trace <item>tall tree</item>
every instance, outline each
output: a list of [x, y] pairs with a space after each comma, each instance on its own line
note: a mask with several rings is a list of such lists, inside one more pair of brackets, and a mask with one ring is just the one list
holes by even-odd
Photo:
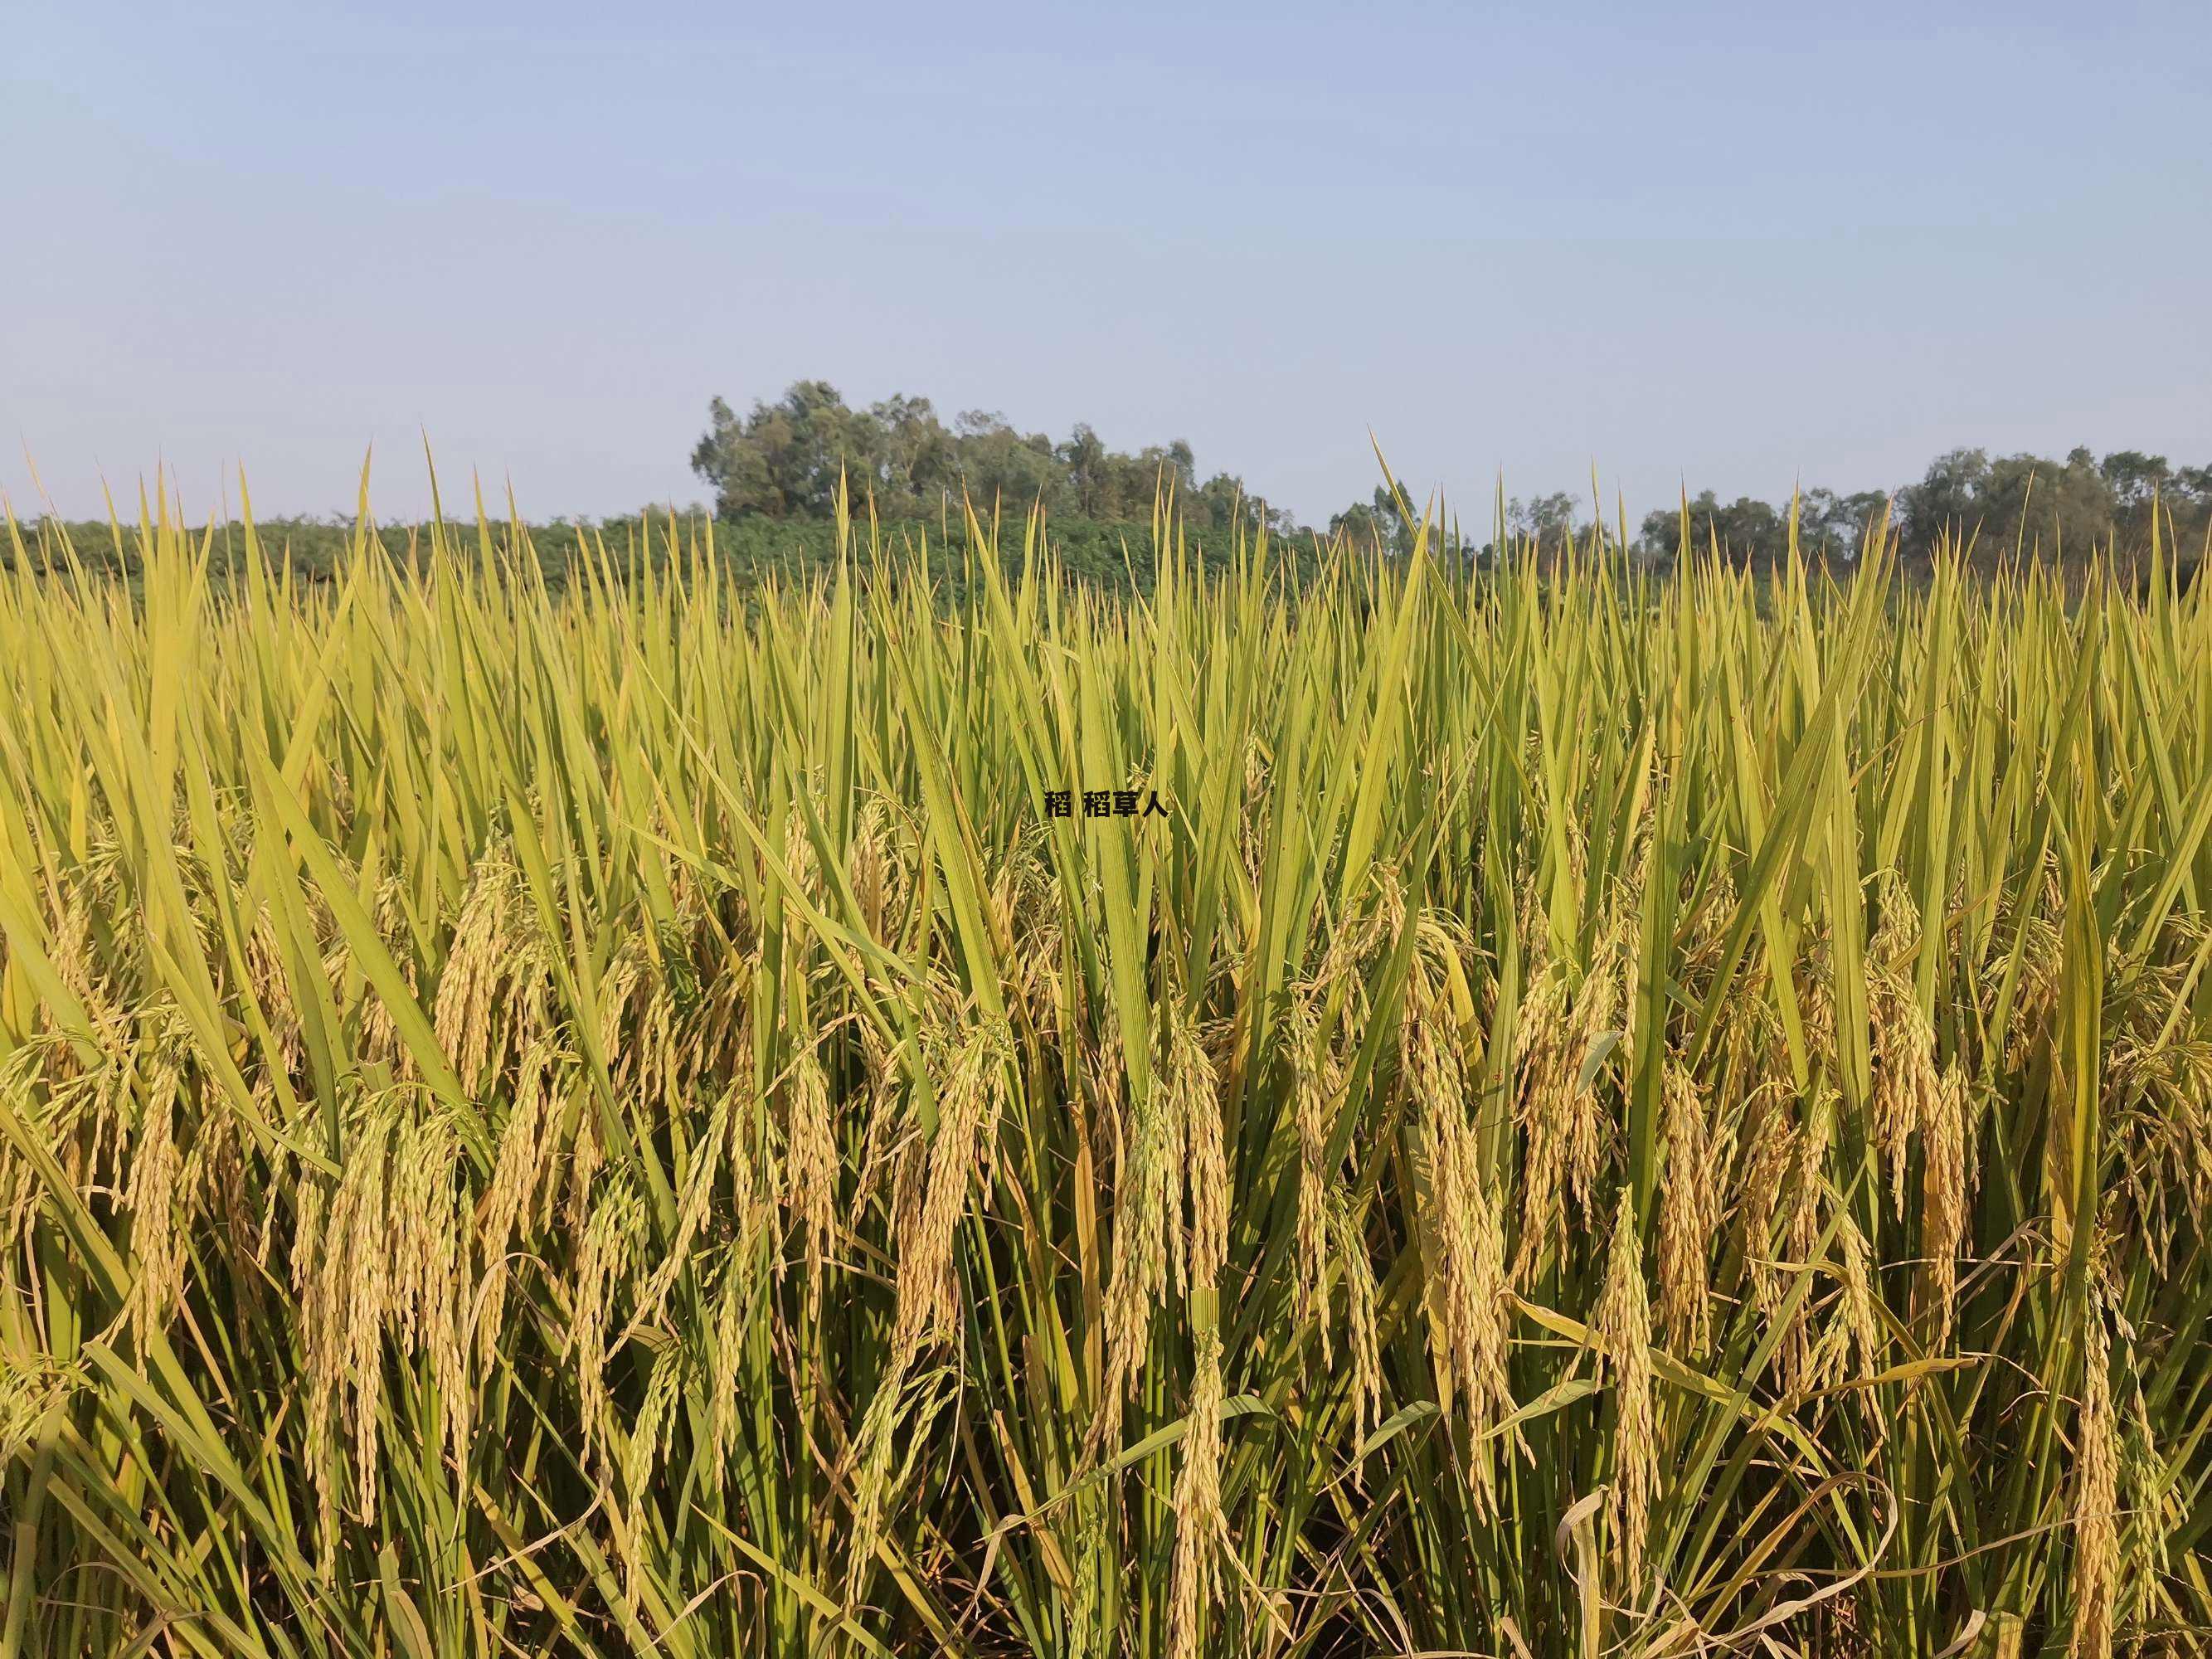
[[2078, 559], [2112, 544], [2115, 524], [2112, 489], [2090, 451], [2077, 447], [2059, 463], [2023, 453], [1992, 459], [1983, 449], [1956, 449], [1933, 461], [1921, 482], [1899, 492], [1904, 550], [1908, 557], [1924, 563], [1942, 544], [1962, 548], [1977, 568], [1993, 568], [2018, 556], [2051, 560]]

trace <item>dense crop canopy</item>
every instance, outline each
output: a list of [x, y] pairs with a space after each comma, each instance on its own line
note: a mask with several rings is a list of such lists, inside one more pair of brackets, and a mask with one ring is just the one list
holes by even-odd
[[144, 526], [136, 588], [13, 562], [0, 599], [0, 1655], [969, 1654], [2031, 1655], [2196, 1652], [2211, 1623], [2212, 595], [2022, 576], [1894, 580], [1881, 544], [1836, 574], [1635, 575], [1602, 544], [1480, 572], [1340, 548], [1293, 592], [1264, 538], [1210, 573], [1163, 538], [1155, 590], [1120, 599], [1064, 585], [1042, 539], [981, 552], [951, 606], [854, 535], [844, 574], [735, 599], [703, 538], [589, 567], [557, 594], [489, 526], [403, 571], [368, 544], [335, 581], [298, 592], [252, 550], [230, 583], [166, 513]]

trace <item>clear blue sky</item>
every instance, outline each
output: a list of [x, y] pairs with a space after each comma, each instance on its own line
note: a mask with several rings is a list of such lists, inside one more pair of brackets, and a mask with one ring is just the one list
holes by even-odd
[[1447, 486], [1482, 515], [1498, 469], [1514, 494], [1588, 488], [1592, 464], [1636, 514], [1689, 486], [1783, 496], [1796, 478], [1849, 490], [1908, 482], [1941, 449], [2140, 448], [2212, 461], [2212, 7], [2193, 3], [1751, 6], [885, 5], [329, 4], [232, 0], [156, 7], [16, 0], [0, 20], [0, 487], [32, 511], [25, 446], [64, 510], [82, 513], [165, 459], [195, 514], [214, 505], [241, 459], [263, 512], [348, 508], [363, 447], [376, 444], [380, 512], [420, 508], [422, 428], [450, 478], [511, 477], [526, 512], [603, 514], [702, 494], [686, 462], [714, 393], [742, 407], [800, 377], [826, 377], [857, 403], [907, 390], [1060, 435], [1086, 417], [1117, 447], [1186, 436], [1199, 456], [1313, 520], [1372, 488], [1370, 427], [1410, 484]]

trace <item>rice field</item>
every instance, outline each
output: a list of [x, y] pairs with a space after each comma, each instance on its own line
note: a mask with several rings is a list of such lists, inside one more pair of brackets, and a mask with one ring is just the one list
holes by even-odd
[[0, 1656], [2195, 1656], [2212, 1644], [2212, 597], [2106, 575], [1899, 578], [1878, 529], [1855, 565], [1756, 582], [1705, 556], [1656, 581], [1599, 536], [1484, 571], [1339, 547], [1295, 590], [1264, 536], [1209, 574], [1161, 519], [1158, 587], [1121, 598], [1065, 583], [1037, 530], [970, 524], [971, 579], [949, 605], [854, 525], [835, 579], [737, 596], [702, 533], [592, 562], [557, 592], [506, 527], [437, 527], [412, 567], [365, 545], [334, 583], [298, 586], [265, 548], [217, 583], [215, 544], [163, 502], [118, 536], [144, 560], [136, 588], [15, 557], [0, 604]]

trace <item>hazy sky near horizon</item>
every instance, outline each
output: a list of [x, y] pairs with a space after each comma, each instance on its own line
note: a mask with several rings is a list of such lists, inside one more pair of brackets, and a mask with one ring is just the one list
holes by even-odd
[[687, 458], [715, 393], [742, 407], [809, 376], [863, 404], [903, 390], [1060, 436], [1086, 418], [1117, 448], [1184, 436], [1199, 457], [1316, 522], [1374, 485], [1370, 428], [1409, 485], [1445, 486], [1483, 517], [1498, 471], [1513, 494], [1620, 489], [1633, 517], [1688, 487], [1783, 497], [1796, 480], [1852, 490], [1909, 483], [1942, 450], [2141, 449], [2212, 462], [2212, 7], [2193, 4], [1867, 4], [1795, 16], [1771, 5], [1413, 6], [609, 5], [210, 0], [193, 7], [15, 0], [0, 18], [0, 489], [36, 512], [24, 450], [65, 513], [91, 513], [165, 460], [195, 515], [222, 501], [242, 461], [260, 513], [348, 510], [372, 441], [380, 514], [420, 510], [427, 431], [451, 501], [473, 469], [538, 518], [700, 499]]

